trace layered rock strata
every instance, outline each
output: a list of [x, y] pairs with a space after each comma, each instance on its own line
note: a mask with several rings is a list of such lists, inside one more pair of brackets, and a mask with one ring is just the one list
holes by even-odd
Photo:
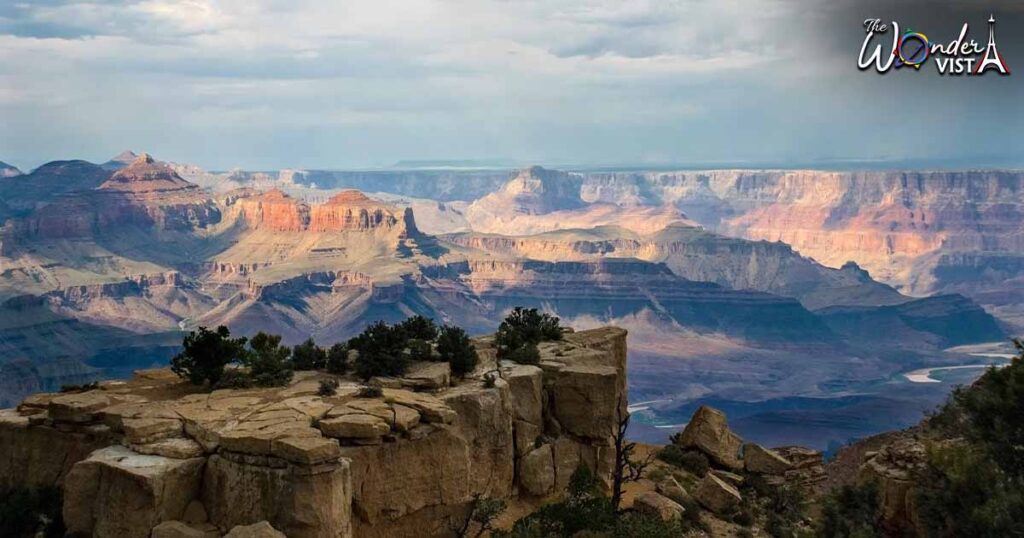
[[[542, 344], [540, 366], [499, 363], [490, 337], [474, 341], [482, 360], [476, 372], [457, 383], [428, 365], [414, 369], [409, 380], [396, 380], [378, 396], [362, 397], [359, 383], [343, 379], [335, 396], [317, 396], [318, 382], [328, 374], [303, 371], [285, 388], [199, 392], [166, 370], [138, 371], [132, 380], [107, 382], [88, 392], [35, 395], [0, 417], [0, 486], [61, 486], [64, 491], [64, 518], [70, 532], [98, 537], [142, 538], [190, 529], [198, 536], [219, 536], [237, 527], [266, 522], [289, 537], [365, 537], [420, 536], [441, 531], [448, 518], [459, 515], [474, 497], [547, 496], [564, 487], [578, 464], [586, 465], [607, 481], [613, 460], [610, 437], [625, 405], [625, 331], [613, 327], [566, 334], [563, 341]], [[482, 381], [485, 372], [500, 373], [493, 384]]]

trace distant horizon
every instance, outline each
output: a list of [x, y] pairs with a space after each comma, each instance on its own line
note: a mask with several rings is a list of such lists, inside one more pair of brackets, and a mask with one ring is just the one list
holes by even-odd
[[571, 172], [644, 172], [739, 170], [763, 171], [782, 170], [802, 170], [828, 172], [944, 171], [949, 172], [988, 171], [1024, 171], [1024, 158], [993, 158], [973, 157], [938, 159], [826, 159], [798, 162], [762, 161], [711, 161], [631, 163], [559, 163], [507, 158], [479, 159], [399, 159], [388, 165], [372, 166], [312, 166], [248, 167], [244, 165], [225, 167], [209, 167], [197, 162], [163, 158], [158, 152], [125, 150], [101, 159], [58, 156], [30, 167], [23, 167], [12, 161], [0, 158], [0, 162], [13, 166], [26, 175], [39, 167], [54, 162], [79, 160], [102, 166], [123, 152], [148, 153], [159, 161], [198, 167], [210, 173], [225, 173], [235, 170], [258, 173], [278, 172], [283, 170], [345, 172], [451, 171], [455, 172], [519, 170], [533, 166]]

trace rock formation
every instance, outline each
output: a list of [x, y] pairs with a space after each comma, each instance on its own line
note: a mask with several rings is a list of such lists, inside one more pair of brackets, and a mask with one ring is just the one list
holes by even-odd
[[0, 161], [0, 179], [5, 178], [9, 178], [19, 176], [24, 174], [17, 168], [4, 162]]
[[535, 234], [553, 230], [578, 228], [587, 229], [605, 225], [615, 225], [641, 233], [653, 233], [671, 224], [696, 225], [683, 214], [670, 207], [643, 207], [631, 205], [621, 200], [614, 203], [586, 203], [580, 196], [581, 176], [535, 166], [521, 171], [499, 190], [477, 200], [468, 206], [465, 212], [466, 220], [474, 231], [516, 236]]
[[[58, 485], [64, 489], [64, 518], [70, 532], [98, 537], [203, 536], [276, 536], [279, 531], [290, 537], [382, 537], [431, 535], [477, 495], [498, 498], [547, 495], [564, 486], [578, 465], [585, 464], [607, 481], [614, 453], [609, 441], [625, 401], [625, 331], [613, 328], [566, 333], [564, 341], [543, 344], [540, 367], [497, 363], [491, 338], [474, 341], [483, 362], [465, 381], [423, 392], [387, 387], [379, 397], [360, 397], [359, 384], [344, 382], [335, 396], [317, 397], [318, 380], [327, 374], [304, 372], [285, 388], [199, 392], [166, 370], [139, 371], [132, 380], [107, 382], [87, 392], [35, 395], [0, 417], [0, 486]], [[497, 370], [500, 376], [491, 387], [481, 381], [484, 373]]]

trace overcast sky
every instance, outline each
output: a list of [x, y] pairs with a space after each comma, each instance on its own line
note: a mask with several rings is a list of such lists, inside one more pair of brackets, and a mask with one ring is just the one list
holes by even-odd
[[[851, 160], [1024, 167], [1024, 13], [1016, 0], [982, 3], [974, 1], [835, 2], [783, 0], [545, 1], [151, 0], [139, 2], [115, 1], [5, 0], [0, 5], [0, 159], [28, 170], [48, 160], [78, 158], [101, 162], [124, 149], [145, 150], [160, 158], [220, 169], [384, 167], [400, 160], [500, 159], [547, 164], [774, 163], [779, 166]], [[969, 78], [938, 77], [931, 62], [918, 73], [907, 69], [884, 76], [856, 69], [865, 17], [893, 18], [944, 43], [954, 38], [963, 22], [971, 23], [971, 37], [986, 41], [988, 12], [996, 13], [998, 45], [1013, 75]]]

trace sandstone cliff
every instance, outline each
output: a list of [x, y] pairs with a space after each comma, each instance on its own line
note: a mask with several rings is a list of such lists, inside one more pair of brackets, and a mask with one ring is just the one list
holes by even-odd
[[[496, 362], [490, 338], [475, 341], [483, 362], [470, 377], [449, 387], [446, 380], [427, 393], [387, 387], [379, 397], [360, 397], [358, 385], [346, 380], [334, 397], [317, 396], [319, 373], [300, 375], [287, 387], [276, 389], [228, 390], [200, 393], [166, 370], [139, 371], [131, 381], [102, 383], [98, 389], [80, 393], [40, 394], [27, 399], [16, 409], [0, 413], [0, 486], [60, 485], [64, 491], [64, 518], [69, 532], [98, 537], [148, 538], [154, 526], [187, 519], [195, 531], [222, 534], [237, 526], [267, 521], [290, 537], [391, 537], [432, 535], [443, 529], [448, 516], [460, 513], [476, 494], [494, 498], [543, 497], [565, 486], [572, 471], [582, 462], [606, 480], [611, 470], [609, 438], [625, 405], [626, 331], [607, 328], [566, 334], [563, 342], [543, 343], [540, 367]], [[492, 387], [482, 382], [482, 376], [491, 370], [500, 373]]]
[[624, 198], [608, 203], [588, 203], [580, 197], [580, 189], [584, 180], [581, 176], [542, 168], [535, 166], [521, 171], [499, 190], [477, 200], [468, 206], [465, 212], [466, 220], [474, 231], [516, 236], [534, 234], [554, 230], [580, 228], [586, 229], [606, 225], [615, 225], [641, 233], [652, 233], [672, 224], [695, 226], [685, 215], [671, 207], [641, 207]]

